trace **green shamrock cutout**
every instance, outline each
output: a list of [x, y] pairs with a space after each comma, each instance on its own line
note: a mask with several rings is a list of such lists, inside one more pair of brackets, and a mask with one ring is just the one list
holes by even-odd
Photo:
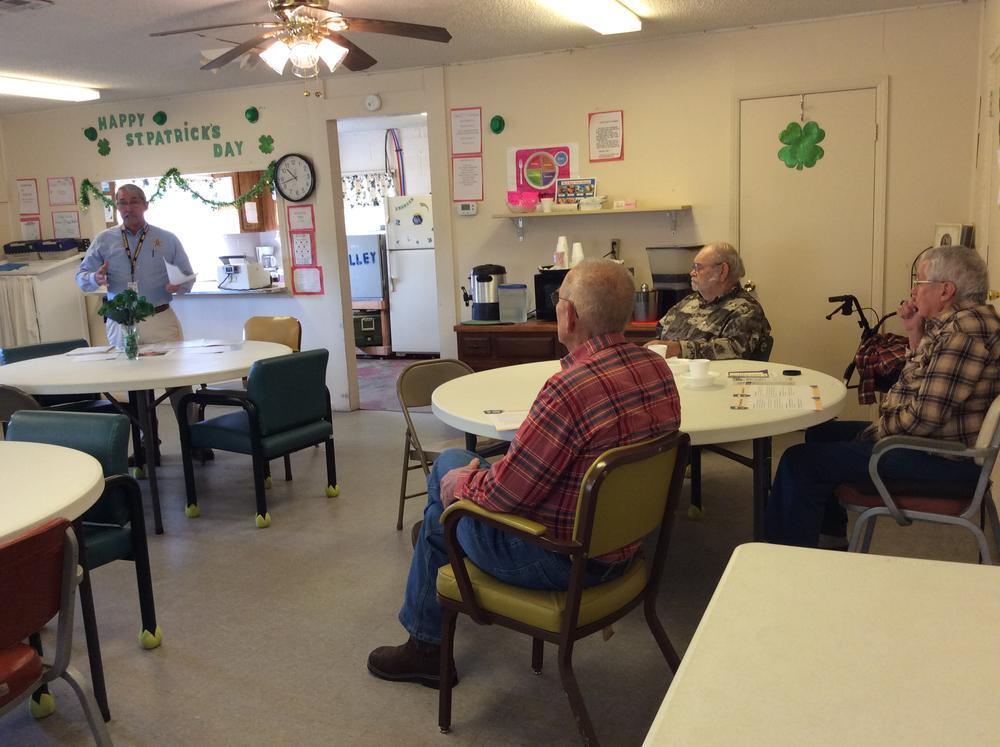
[[99, 155], [103, 156], [107, 156], [110, 152], [111, 148], [108, 140], [103, 138], [98, 141], [98, 151]]
[[273, 146], [274, 140], [272, 136], [268, 135], [263, 135], [259, 137], [259, 150], [265, 154], [273, 152], [274, 148]]
[[93, 142], [97, 140], [98, 134], [96, 128], [92, 127], [87, 127], [83, 132], [84, 136], [89, 140]]
[[781, 133], [778, 140], [785, 145], [778, 152], [779, 159], [783, 161], [787, 167], [796, 169], [811, 168], [824, 156], [824, 149], [817, 144], [825, 139], [825, 131], [814, 122], [810, 121], [803, 127], [796, 122], [791, 122]]
[[154, 123], [160, 126], [164, 125], [167, 121], [167, 117], [166, 113], [161, 110], [154, 113], [153, 118]]

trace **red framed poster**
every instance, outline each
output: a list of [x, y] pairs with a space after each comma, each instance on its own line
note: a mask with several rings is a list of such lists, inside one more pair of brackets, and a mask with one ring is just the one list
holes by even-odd
[[74, 177], [48, 177], [47, 180], [50, 206], [67, 206], [76, 205], [76, 199], [75, 182]]
[[290, 245], [291, 263], [293, 267], [316, 266], [315, 236], [315, 232], [310, 230], [303, 231], [289, 231]]
[[292, 293], [298, 295], [320, 295], [324, 294], [324, 288], [323, 271], [321, 266], [311, 266], [307, 267], [292, 267]]
[[36, 178], [17, 178], [16, 183], [18, 192], [19, 204], [19, 215], [39, 215], [39, 204], [38, 187]]
[[286, 209], [288, 232], [301, 231], [311, 231], [315, 230], [314, 215], [314, 209], [312, 204], [304, 205], [289, 205]]

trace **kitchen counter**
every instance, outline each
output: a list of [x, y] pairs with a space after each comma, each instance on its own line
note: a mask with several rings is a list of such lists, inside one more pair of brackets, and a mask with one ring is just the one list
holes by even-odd
[[[558, 340], [557, 322], [530, 320], [524, 323], [506, 324], [457, 324], [453, 327], [457, 337], [458, 357], [478, 371], [516, 364], [558, 359], [566, 355], [567, 350]], [[656, 323], [644, 324], [630, 323], [625, 330], [626, 338], [641, 344], [651, 339], [656, 335]]]

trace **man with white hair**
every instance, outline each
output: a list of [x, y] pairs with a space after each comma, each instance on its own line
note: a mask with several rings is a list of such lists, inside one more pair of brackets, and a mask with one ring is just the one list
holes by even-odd
[[[459, 499], [468, 499], [489, 510], [520, 515], [543, 524], [555, 540], [571, 539], [580, 486], [593, 461], [608, 449], [646, 440], [678, 429], [681, 403], [669, 369], [661, 356], [626, 341], [623, 334], [633, 306], [634, 288], [631, 275], [619, 264], [604, 259], [587, 259], [571, 269], [554, 295], [559, 339], [570, 352], [561, 360], [561, 369], [546, 381], [504, 457], [491, 466], [470, 451], [447, 449], [435, 462], [428, 478], [428, 501], [419, 527], [399, 620], [411, 637], [404, 645], [378, 647], [368, 657], [368, 669], [380, 679], [413, 682], [436, 688], [440, 685], [441, 610], [434, 589], [439, 568], [447, 563], [440, 517], [445, 507]], [[511, 584], [538, 590], [567, 590], [571, 566], [568, 557], [547, 551], [478, 521], [464, 520], [458, 524], [458, 540], [475, 566]], [[627, 569], [639, 546], [632, 545], [589, 561], [585, 581], [588, 586], [618, 577]], [[457, 682], [453, 664], [450, 677]]]
[[741, 287], [739, 282], [745, 273], [741, 258], [733, 246], [723, 241], [704, 246], [696, 256], [690, 271], [693, 292], [674, 305], [659, 322], [661, 329], [659, 339], [646, 344], [666, 345], [666, 357], [719, 359], [752, 358], [760, 353], [770, 335], [770, 326], [759, 301]]
[[[839, 549], [846, 548], [846, 514], [832, 493], [838, 484], [868, 482], [868, 462], [877, 439], [897, 435], [933, 438], [974, 445], [988, 407], [1000, 393], [1000, 318], [993, 306], [987, 303], [987, 266], [975, 250], [959, 246], [941, 246], [926, 251], [918, 263], [910, 299], [903, 302], [898, 311], [909, 340], [906, 361], [899, 378], [880, 403], [878, 418], [872, 423], [835, 421], [807, 430], [806, 443], [791, 447], [782, 455], [767, 506], [766, 535], [768, 541], [784, 544]], [[966, 483], [976, 481], [980, 468], [968, 459], [950, 459], [904, 448], [889, 452], [880, 462], [879, 472], [884, 479], [937, 483]]]

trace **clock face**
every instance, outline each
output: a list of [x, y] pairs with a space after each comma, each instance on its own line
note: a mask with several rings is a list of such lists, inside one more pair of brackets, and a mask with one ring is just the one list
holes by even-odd
[[277, 162], [275, 170], [275, 186], [280, 195], [287, 200], [297, 202], [304, 200], [312, 194], [315, 186], [315, 173], [311, 163], [303, 156], [296, 154], [287, 154]]

